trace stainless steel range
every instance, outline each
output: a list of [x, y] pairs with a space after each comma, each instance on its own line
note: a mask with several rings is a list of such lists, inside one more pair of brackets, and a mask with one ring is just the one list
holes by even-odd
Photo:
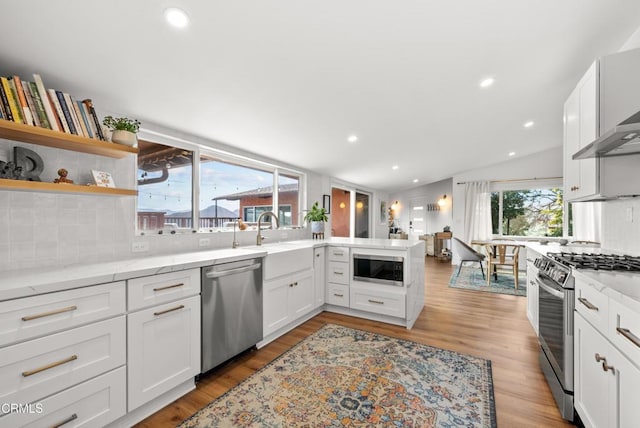
[[536, 279], [539, 290], [539, 341], [541, 346], [540, 364], [562, 415], [566, 419], [572, 421], [574, 416], [573, 399], [573, 312], [575, 307], [574, 296], [574, 280], [570, 269], [616, 270], [640, 271], [640, 257], [594, 253], [582, 253], [562, 252], [560, 253], [550, 253], [535, 260], [534, 264], [540, 270]]

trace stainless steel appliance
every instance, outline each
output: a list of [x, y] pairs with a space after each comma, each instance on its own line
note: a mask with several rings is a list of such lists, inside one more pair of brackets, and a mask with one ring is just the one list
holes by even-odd
[[640, 271], [640, 258], [622, 255], [561, 252], [563, 253], [550, 253], [535, 260], [534, 264], [539, 270], [536, 280], [539, 288], [539, 320], [540, 364], [562, 415], [566, 419], [572, 421], [574, 416], [573, 399], [573, 336], [574, 286], [575, 282], [570, 269], [617, 270]]
[[353, 253], [353, 279], [357, 281], [369, 282], [395, 286], [404, 286], [404, 257], [397, 256], [365, 254]]
[[232, 357], [250, 348], [263, 339], [262, 276], [262, 266], [260, 257], [246, 260], [220, 264], [202, 269], [202, 362], [201, 373], [206, 372]]

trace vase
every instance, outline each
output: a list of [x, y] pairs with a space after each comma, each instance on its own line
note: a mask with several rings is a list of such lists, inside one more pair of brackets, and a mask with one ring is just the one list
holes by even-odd
[[324, 233], [325, 225], [326, 224], [322, 221], [311, 221], [311, 229], [312, 233]]
[[112, 142], [132, 147], [136, 147], [138, 142], [136, 134], [132, 132], [124, 130], [114, 130], [112, 134], [111, 140]]

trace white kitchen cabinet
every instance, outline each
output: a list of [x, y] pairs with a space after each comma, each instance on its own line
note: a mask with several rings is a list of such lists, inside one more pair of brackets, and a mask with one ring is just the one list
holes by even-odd
[[195, 295], [201, 293], [201, 288], [200, 269], [190, 269], [136, 278], [128, 280], [128, 310], [132, 311], [168, 302]]
[[539, 333], [539, 301], [538, 303], [539, 294], [538, 285], [536, 279], [538, 271], [533, 264], [528, 262], [527, 265], [527, 316], [537, 336]]
[[564, 111], [564, 194], [567, 202], [597, 193], [597, 162], [596, 158], [579, 160], [572, 160], [573, 154], [597, 138], [598, 132], [597, 98], [598, 94], [598, 62], [594, 62], [582, 78], [565, 103]]
[[354, 309], [401, 318], [405, 318], [406, 314], [406, 290], [402, 287], [394, 287], [374, 284], [358, 285], [352, 283], [349, 288], [350, 296], [350, 307]]
[[128, 411], [135, 409], [200, 373], [200, 296], [196, 295], [188, 298], [138, 311], [128, 315], [128, 340], [127, 344], [128, 364]]
[[624, 356], [578, 312], [575, 317], [575, 385], [574, 405], [584, 424], [588, 428], [631, 428], [637, 426], [640, 415], [640, 387], [640, 369]]
[[314, 307], [314, 295], [313, 280], [314, 274], [313, 270], [307, 270], [289, 275], [273, 280], [265, 282], [263, 288], [264, 303], [263, 310], [263, 336], [266, 337], [283, 327], [310, 312]]
[[325, 302], [326, 278], [326, 252], [324, 247], [314, 248], [314, 259], [313, 263], [314, 273], [314, 300], [315, 298], [314, 308], [321, 307]]

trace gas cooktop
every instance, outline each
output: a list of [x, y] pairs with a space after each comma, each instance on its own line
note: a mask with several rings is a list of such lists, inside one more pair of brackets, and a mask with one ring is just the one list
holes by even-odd
[[602, 254], [580, 253], [567, 252], [553, 253], [550, 252], [546, 255], [560, 264], [578, 269], [583, 269], [627, 271], [640, 271], [640, 257], [636, 257], [624, 255]]

